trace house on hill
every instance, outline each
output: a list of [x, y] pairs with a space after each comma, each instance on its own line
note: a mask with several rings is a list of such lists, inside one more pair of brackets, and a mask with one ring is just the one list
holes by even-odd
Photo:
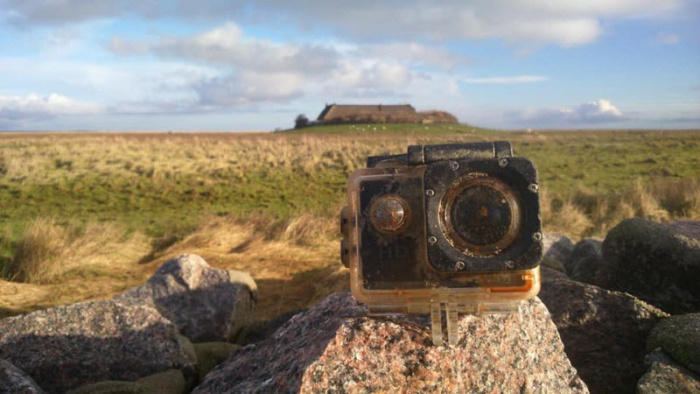
[[396, 105], [345, 105], [331, 104], [326, 106], [317, 118], [317, 122], [324, 124], [355, 123], [457, 123], [457, 119], [449, 113], [438, 111], [432, 111], [420, 113], [416, 111], [414, 107], [408, 104]]

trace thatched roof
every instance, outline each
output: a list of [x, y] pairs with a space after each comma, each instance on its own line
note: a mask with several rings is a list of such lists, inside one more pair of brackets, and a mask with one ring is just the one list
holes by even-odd
[[318, 117], [316, 124], [381, 123], [450, 123], [455, 124], [459, 121], [452, 115], [443, 111], [435, 111], [417, 112], [413, 106], [407, 104], [397, 105], [346, 105], [330, 104], [325, 107]]
[[342, 123], [359, 119], [372, 119], [379, 120], [389, 118], [410, 118], [417, 117], [417, 111], [409, 104], [400, 105], [346, 105], [331, 104], [326, 106], [319, 116], [317, 120], [326, 123]]

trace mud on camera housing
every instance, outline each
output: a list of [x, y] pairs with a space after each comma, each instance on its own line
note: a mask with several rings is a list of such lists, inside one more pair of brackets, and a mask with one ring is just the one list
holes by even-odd
[[407, 154], [369, 157], [366, 168], [357, 170], [350, 175], [348, 187], [348, 205], [341, 214], [341, 228], [344, 238], [341, 244], [341, 260], [351, 270], [351, 291], [357, 300], [367, 304], [371, 314], [430, 313], [432, 320], [432, 335], [434, 344], [443, 344], [442, 313], [446, 314], [448, 342], [455, 345], [457, 338], [457, 313], [492, 313], [518, 311], [519, 301], [534, 297], [540, 289], [539, 263], [542, 256], [542, 241], [537, 172], [532, 162], [522, 157], [513, 157], [511, 143], [504, 141], [445, 145], [409, 146]]

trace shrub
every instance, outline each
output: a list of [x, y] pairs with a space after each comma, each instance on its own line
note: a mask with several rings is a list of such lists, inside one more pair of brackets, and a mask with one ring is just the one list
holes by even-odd
[[309, 126], [309, 119], [303, 114], [299, 114], [295, 119], [295, 129], [303, 128]]

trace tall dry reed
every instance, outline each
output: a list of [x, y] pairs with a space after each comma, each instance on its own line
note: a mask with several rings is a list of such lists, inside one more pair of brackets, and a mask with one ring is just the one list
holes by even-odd
[[148, 239], [139, 233], [127, 234], [124, 228], [115, 224], [91, 223], [82, 228], [57, 224], [53, 218], [38, 218], [30, 224], [17, 244], [11, 260], [5, 268], [4, 277], [13, 280], [28, 283], [55, 283], [67, 274], [89, 270], [98, 270], [105, 274], [128, 265], [134, 264], [151, 250]]

